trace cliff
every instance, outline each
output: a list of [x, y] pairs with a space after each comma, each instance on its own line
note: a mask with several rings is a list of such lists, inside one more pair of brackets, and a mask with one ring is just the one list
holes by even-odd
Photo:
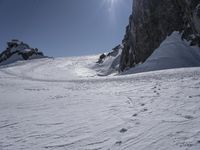
[[161, 43], [165, 40], [168, 35], [172, 34], [173, 31], [179, 31], [182, 35], [182, 39], [185, 40], [190, 41], [190, 45], [200, 45], [200, 0], [133, 0], [133, 11], [129, 19], [129, 24], [126, 29], [126, 33], [122, 42], [123, 47], [120, 61], [119, 70], [123, 71], [129, 68], [136, 66], [137, 64], [144, 63], [149, 56], [153, 53], [155, 49], [159, 47]]

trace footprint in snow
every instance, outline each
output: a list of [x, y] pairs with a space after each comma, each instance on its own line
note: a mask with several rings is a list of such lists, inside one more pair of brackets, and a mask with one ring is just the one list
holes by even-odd
[[146, 108], [145, 108], [141, 110], [141, 112], [145, 112], [149, 110]]
[[183, 116], [183, 117], [189, 120], [194, 119], [194, 117], [190, 115], [187, 115]]
[[139, 115], [138, 114], [136, 113], [131, 116], [135, 117]]
[[189, 96], [189, 98], [191, 98], [200, 97], [200, 95], [196, 95], [192, 96]]
[[122, 141], [118, 141], [114, 144], [119, 145], [123, 144], [122, 143]]
[[120, 130], [120, 133], [124, 133], [128, 131], [127, 129], [123, 128]]
[[156, 89], [158, 87], [155, 86], [151, 89]]
[[136, 122], [135, 125], [140, 125], [140, 122]]
[[155, 91], [153, 92], [159, 96], [161, 94], [159, 92]]

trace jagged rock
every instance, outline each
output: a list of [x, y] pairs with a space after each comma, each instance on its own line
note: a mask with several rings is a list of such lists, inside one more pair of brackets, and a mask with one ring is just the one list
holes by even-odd
[[120, 45], [116, 46], [116, 47], [112, 49], [112, 51], [107, 54], [103, 53], [105, 54], [100, 55], [100, 56], [95, 66], [94, 65], [94, 69], [98, 72], [99, 72], [99, 75], [103, 76], [108, 75], [114, 72], [117, 72], [118, 71], [121, 55], [122, 47], [123, 46]]
[[116, 46], [116, 47], [112, 49], [112, 51], [107, 54], [105, 53], [101, 54], [98, 61], [96, 62], [100, 64], [103, 63], [106, 58], [111, 57], [116, 57], [119, 53], [119, 51], [123, 48], [121, 47], [123, 46], [120, 45]]
[[31, 48], [29, 45], [22, 42], [18, 40], [15, 39], [9, 42], [7, 42], [7, 46], [6, 50], [1, 53], [0, 56], [0, 65], [9, 64], [7, 63], [12, 63], [19, 60], [26, 60], [36, 58], [40, 58], [44, 57], [43, 53], [37, 50], [39, 49], [35, 48]]
[[147, 58], [151, 55], [156, 48], [158, 48], [163, 40], [174, 31], [178, 31], [182, 33], [182, 38], [191, 41], [191, 45], [200, 45], [200, 16], [199, 18], [200, 10], [200, 0], [133, 0], [133, 11], [129, 19], [129, 24], [126, 29], [126, 33], [122, 42], [123, 46], [120, 63], [120, 71], [124, 71], [126, 69], [133, 67], [137, 64], [145, 62]]
[[104, 59], [105, 61], [106, 55], [104, 52], [103, 54], [101, 54], [98, 61], [96, 62], [100, 64], [103, 63]]
[[198, 5], [196, 9], [196, 14], [200, 19], [200, 5]]

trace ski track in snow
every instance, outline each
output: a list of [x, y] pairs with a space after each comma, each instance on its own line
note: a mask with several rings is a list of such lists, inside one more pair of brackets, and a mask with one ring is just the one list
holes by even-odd
[[[89, 69], [87, 58], [83, 57], [79, 63], [76, 58], [54, 60], [50, 59], [34, 60], [27, 63], [20, 63], [0, 69], [0, 150], [25, 150], [29, 149], [34, 150], [116, 150], [170, 150], [174, 149], [179, 150], [200, 150], [200, 68], [188, 68], [167, 70], [123, 76], [97, 77], [95, 72]], [[95, 56], [92, 60], [96, 60]]]

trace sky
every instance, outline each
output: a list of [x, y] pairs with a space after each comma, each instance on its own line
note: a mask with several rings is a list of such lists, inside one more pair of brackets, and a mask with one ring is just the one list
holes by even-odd
[[125, 28], [128, 23], [128, 19], [132, 9], [132, 0], [0, 0], [0, 52], [6, 49], [6, 43], [12, 39], [18, 39], [28, 44], [32, 47], [43, 51], [45, 55], [57, 57], [70, 56], [77, 56], [94, 54], [98, 54], [109, 51], [117, 45], [121, 43], [125, 33]]

